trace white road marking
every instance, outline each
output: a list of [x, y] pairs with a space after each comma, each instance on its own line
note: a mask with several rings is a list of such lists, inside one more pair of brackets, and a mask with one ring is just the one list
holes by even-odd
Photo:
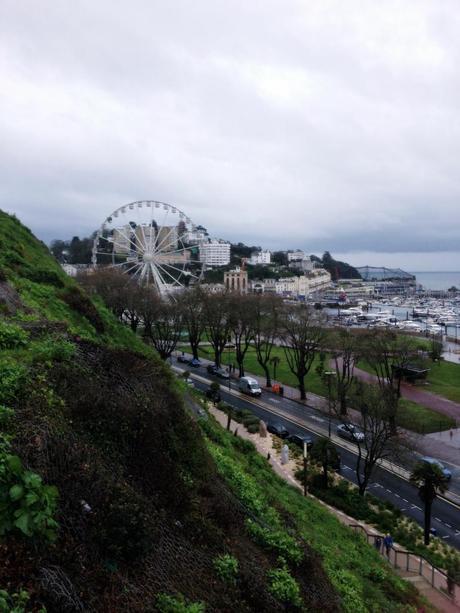
[[407, 503], [409, 502], [407, 499], [403, 498], [402, 499], [403, 501]]
[[386, 491], [390, 493], [392, 493], [392, 490], [391, 490], [387, 488]]
[[446, 522], [445, 521], [445, 525], [449, 528], [452, 528], [452, 526]]
[[419, 508], [418, 506], [413, 504], [411, 507], [413, 509], [417, 509], [421, 511], [422, 510], [420, 506]]
[[323, 423], [325, 420], [322, 418], [312, 415], [311, 415], [307, 417], [311, 418], [310, 419]]
[[280, 402], [280, 400], [272, 398], [267, 399], [271, 402], [279, 404]]
[[444, 535], [446, 536], [442, 536], [442, 539], [448, 539], [451, 537], [448, 535]]
[[398, 498], [400, 498], [400, 495], [396, 493], [395, 492], [395, 496]]
[[435, 520], [441, 523], [443, 523], [442, 520], [437, 517], [435, 517]]

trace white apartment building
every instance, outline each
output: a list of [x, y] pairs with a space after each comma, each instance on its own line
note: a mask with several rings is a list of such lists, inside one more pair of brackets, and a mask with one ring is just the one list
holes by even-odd
[[200, 261], [204, 263], [207, 266], [224, 266], [230, 264], [230, 243], [218, 240], [209, 240], [208, 242], [204, 242], [199, 245], [199, 255]]
[[267, 250], [261, 250], [263, 251], [255, 252], [251, 253], [251, 256], [247, 264], [254, 265], [266, 265], [271, 263], [271, 252]]

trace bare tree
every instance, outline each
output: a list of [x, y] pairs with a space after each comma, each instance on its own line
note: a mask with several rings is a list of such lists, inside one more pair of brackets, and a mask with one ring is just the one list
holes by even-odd
[[340, 329], [330, 334], [327, 342], [335, 373], [334, 379], [337, 397], [340, 408], [340, 415], [346, 415], [347, 411], [347, 399], [354, 381], [354, 370], [355, 364], [358, 360], [359, 343], [355, 334], [348, 330]]
[[257, 361], [264, 371], [266, 379], [266, 386], [271, 388], [271, 379], [269, 366], [272, 355], [272, 351], [276, 342], [279, 338], [279, 324], [282, 301], [278, 296], [266, 295], [259, 294], [254, 296], [254, 338], [253, 340], [256, 353]]
[[203, 301], [203, 314], [206, 325], [207, 337], [213, 349], [215, 364], [219, 367], [221, 363], [222, 354], [229, 339], [231, 328], [228, 294], [223, 292], [214, 294], [205, 294]]
[[244, 370], [244, 360], [247, 352], [254, 338], [255, 310], [255, 301], [257, 298], [253, 295], [241, 295], [236, 293], [229, 296], [230, 318], [230, 324], [235, 346], [235, 354], [239, 369], [239, 376], [243, 377], [245, 373]]
[[325, 333], [321, 316], [311, 308], [305, 305], [297, 306], [285, 307], [283, 313], [281, 327], [281, 335], [285, 355], [289, 368], [297, 380], [301, 399], [306, 400], [306, 392], [305, 379], [311, 368], [314, 360], [325, 338]]
[[106, 305], [121, 322], [123, 318], [127, 304], [129, 294], [136, 287], [129, 276], [116, 269], [110, 268], [102, 268], [95, 271], [80, 273], [76, 280], [90, 293], [99, 295], [103, 300]]
[[197, 287], [183, 293], [179, 300], [180, 307], [182, 311], [183, 319], [183, 325], [188, 335], [189, 342], [192, 352], [193, 358], [198, 359], [199, 357], [198, 350], [205, 330], [206, 324], [204, 316], [204, 294], [198, 285]]
[[403, 371], [415, 354], [414, 343], [408, 336], [385, 330], [383, 331], [372, 331], [362, 337], [361, 342], [361, 348], [362, 356], [372, 369], [377, 377], [379, 387], [387, 399], [390, 424], [394, 434], [396, 431], [396, 414], [401, 393], [400, 391]]
[[144, 325], [144, 337], [151, 342], [163, 360], [169, 358], [175, 349], [180, 336], [182, 325], [182, 314], [178, 304], [167, 299], [163, 299], [152, 290], [144, 296], [141, 314]]
[[392, 427], [392, 419], [394, 415], [393, 392], [388, 386], [382, 390], [381, 388], [359, 382], [355, 387], [351, 400], [355, 410], [359, 411], [359, 423], [362, 433], [352, 431], [358, 452], [356, 467], [356, 475], [360, 495], [364, 495], [375, 467], [380, 460], [388, 458], [393, 460], [402, 454], [403, 449], [398, 438], [395, 434]]

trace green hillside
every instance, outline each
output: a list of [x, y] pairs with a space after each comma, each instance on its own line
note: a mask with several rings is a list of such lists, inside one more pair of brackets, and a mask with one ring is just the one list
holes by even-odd
[[375, 551], [336, 521], [327, 511], [278, 479], [251, 445], [225, 433], [208, 415], [198, 418], [194, 410], [202, 400], [185, 392], [170, 371], [143, 342], [115, 320], [102, 303], [87, 296], [62, 270], [39, 241], [15, 219], [0, 211], [0, 557], [0, 611], [146, 611], [199, 613], [203, 611], [416, 611], [420, 604], [415, 590], [394, 575]]

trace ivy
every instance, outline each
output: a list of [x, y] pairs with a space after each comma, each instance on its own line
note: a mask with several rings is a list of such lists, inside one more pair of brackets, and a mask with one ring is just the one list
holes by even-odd
[[214, 559], [213, 564], [216, 571], [218, 575], [221, 579], [227, 583], [231, 584], [235, 584], [238, 574], [238, 560], [234, 556], [227, 554], [223, 554]]
[[8, 323], [4, 321], [0, 321], [0, 349], [12, 349], [25, 346], [27, 343], [28, 335], [20, 326]]

